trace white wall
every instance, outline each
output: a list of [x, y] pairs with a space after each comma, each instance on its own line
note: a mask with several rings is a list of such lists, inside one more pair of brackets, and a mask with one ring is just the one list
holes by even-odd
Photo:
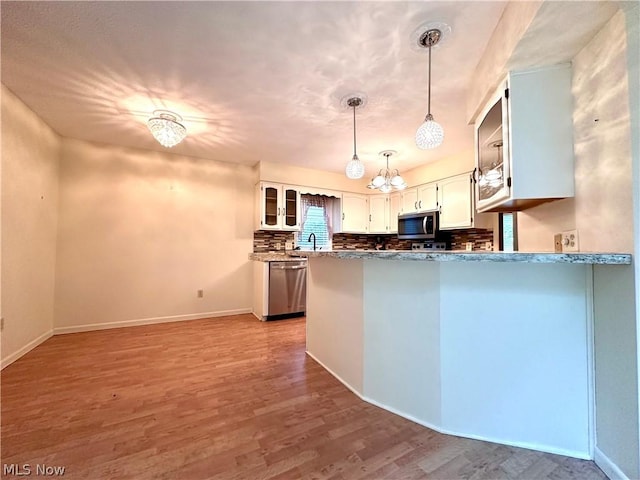
[[627, 69], [625, 19], [624, 13], [620, 10], [582, 51], [573, 60], [572, 92], [574, 97], [575, 198], [545, 204], [518, 214], [519, 242], [520, 251], [553, 251], [553, 234], [566, 230], [577, 228], [579, 232], [580, 251], [590, 251], [633, 252], [633, 211], [632, 194], [633, 190], [630, 133], [629, 92], [627, 80]]
[[[253, 172], [250, 167], [181, 156], [95, 144], [74, 140], [65, 140], [63, 144], [60, 171], [59, 229], [57, 251], [55, 322], [56, 332], [62, 332], [155, 321], [194, 318], [251, 311], [252, 270], [247, 255], [252, 249]], [[204, 290], [204, 298], [197, 298], [198, 289]]]
[[307, 353], [319, 362], [349, 388], [360, 394], [363, 387], [363, 320], [364, 316], [362, 300], [364, 280], [362, 260], [346, 260], [327, 258], [308, 258], [307, 297], [306, 347]]
[[2, 117], [2, 211], [1, 215], [2, 233], [1, 306], [5, 324], [1, 342], [3, 367], [51, 335], [53, 327], [55, 244], [58, 217], [57, 213], [58, 193], [57, 179], [60, 138], [37, 116], [2, 84], [1, 91]]
[[364, 179], [354, 180], [347, 178], [345, 174], [333, 172], [311, 169], [289, 165], [265, 161], [261, 161], [257, 166], [257, 176], [260, 181], [268, 181], [287, 184], [309, 186], [324, 189], [353, 192], [365, 194], [372, 192], [365, 187], [371, 179], [365, 175]]

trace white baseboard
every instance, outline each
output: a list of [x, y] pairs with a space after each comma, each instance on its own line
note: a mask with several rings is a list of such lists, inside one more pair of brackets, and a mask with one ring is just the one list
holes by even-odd
[[[306, 354], [310, 357], [316, 362], [320, 365], [339, 381], [348, 389], [352, 392], [362, 400], [365, 401], [369, 401], [364, 398], [362, 394], [354, 388], [347, 382], [329, 368], [322, 362], [307, 350], [305, 350]], [[368, 402], [371, 403], [373, 402]]]
[[0, 361], [0, 370], [3, 369], [27, 353], [54, 335], [53, 330], [48, 330], [50, 331], [44, 333], [17, 351], [10, 355]]
[[[591, 459], [588, 452], [583, 452], [558, 448], [546, 445], [533, 444], [525, 442], [514, 442], [501, 439], [447, 430], [438, 425], [427, 422], [368, 397], [358, 391], [309, 352], [307, 350], [306, 353], [346, 387], [362, 400], [413, 422], [443, 434], [483, 441], [532, 450], [589, 460]], [[613, 480], [618, 478], [628, 480], [626, 477], [609, 477]]]
[[205, 312], [193, 314], [159, 317], [110, 322], [54, 328], [53, 335], [83, 332], [100, 330], [127, 327], [184, 321], [203, 319], [217, 317], [230, 316], [251, 313], [251, 308], [240, 309], [212, 312]]
[[610, 459], [596, 446], [594, 450], [594, 460], [597, 466], [612, 480], [630, 480], [615, 463]]

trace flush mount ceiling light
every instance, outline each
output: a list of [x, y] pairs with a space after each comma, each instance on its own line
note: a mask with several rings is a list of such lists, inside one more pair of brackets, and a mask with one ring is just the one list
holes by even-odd
[[162, 146], [170, 148], [180, 143], [186, 136], [186, 128], [179, 122], [183, 119], [178, 115], [172, 112], [165, 110], [157, 110], [153, 112], [153, 117], [148, 120], [148, 127], [154, 137]]
[[367, 187], [371, 189], [378, 189], [383, 193], [388, 193], [395, 189], [396, 190], [403, 190], [408, 186], [396, 168], [392, 172], [389, 168], [389, 157], [397, 153], [395, 150], [386, 150], [379, 153], [386, 158], [386, 170], [380, 170]]
[[356, 108], [364, 106], [363, 98], [359, 96], [349, 96], [349, 98], [345, 98], [346, 102], [346, 106], [353, 108], [353, 137], [354, 151], [352, 159], [347, 164], [345, 170], [346, 176], [351, 179], [359, 179], [364, 176], [365, 168], [363, 164], [358, 157], [356, 151]]
[[430, 109], [431, 105], [431, 49], [441, 40], [443, 33], [442, 24], [438, 24], [436, 28], [428, 28], [418, 37], [417, 42], [419, 47], [428, 49], [428, 111], [424, 122], [418, 129], [416, 133], [416, 145], [422, 149], [432, 149], [441, 145], [444, 138], [444, 132], [442, 126], [434, 120], [433, 116]]

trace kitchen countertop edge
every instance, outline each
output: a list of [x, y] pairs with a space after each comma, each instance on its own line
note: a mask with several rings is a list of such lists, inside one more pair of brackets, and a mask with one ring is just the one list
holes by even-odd
[[249, 259], [261, 261], [295, 260], [304, 257], [308, 258], [315, 257], [329, 257], [343, 259], [371, 259], [425, 261], [436, 261], [445, 262], [449, 261], [466, 262], [512, 262], [535, 263], [561, 263], [584, 264], [627, 265], [632, 262], [632, 255], [624, 253], [600, 253], [576, 252], [566, 253], [544, 252], [524, 252], [456, 251], [434, 252], [394, 251], [332, 250], [334, 251], [298, 251], [287, 254], [267, 253], [253, 253], [249, 255]]
[[260, 262], [283, 261], [296, 261], [305, 260], [300, 256], [292, 256], [287, 253], [269, 252], [253, 252], [249, 254], [249, 260], [259, 261]]

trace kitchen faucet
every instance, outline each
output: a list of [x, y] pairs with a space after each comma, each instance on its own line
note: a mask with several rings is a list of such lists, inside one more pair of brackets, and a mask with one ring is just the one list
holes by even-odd
[[316, 251], [316, 237], [315, 233], [312, 232], [309, 236], [308, 240], [306, 241], [311, 241], [312, 236], [313, 238], [313, 250]]

